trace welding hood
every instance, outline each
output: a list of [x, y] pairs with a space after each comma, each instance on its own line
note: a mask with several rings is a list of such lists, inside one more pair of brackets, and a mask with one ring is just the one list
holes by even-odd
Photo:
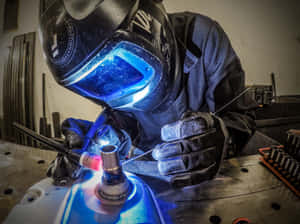
[[145, 0], [45, 0], [40, 2], [40, 34], [44, 51], [48, 65], [57, 82], [67, 88], [99, 104], [105, 104], [117, 109], [130, 109], [148, 111], [156, 108], [165, 101], [170, 99], [170, 94], [174, 92], [175, 82], [178, 78], [178, 53], [174, 33], [161, 1]]

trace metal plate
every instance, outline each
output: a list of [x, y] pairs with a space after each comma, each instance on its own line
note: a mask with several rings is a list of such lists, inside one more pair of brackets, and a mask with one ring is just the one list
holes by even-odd
[[46, 171], [49, 164], [56, 156], [56, 153], [43, 151], [33, 148], [23, 146], [11, 143], [0, 141], [0, 224], [3, 221], [11, 209], [21, 200], [25, 193], [27, 189], [35, 183], [46, 177]]
[[249, 156], [238, 159], [233, 159], [225, 163], [224, 167], [221, 171], [222, 175], [213, 180], [197, 186], [189, 187], [179, 190], [172, 190], [158, 194], [158, 198], [162, 205], [165, 203], [176, 207], [160, 206], [164, 214], [175, 223], [198, 223], [205, 224], [214, 223], [210, 218], [218, 216], [222, 221], [219, 223], [233, 223], [234, 220], [240, 217], [245, 217], [249, 219], [251, 223], [269, 224], [284, 223], [298, 223], [300, 218], [300, 201], [289, 189], [264, 167], [260, 164], [258, 158], [260, 156]]
[[164, 177], [158, 175], [158, 171], [155, 163], [149, 161], [146, 165], [141, 161], [137, 161], [124, 168], [135, 173], [139, 173], [144, 181], [152, 188], [158, 200], [166, 221], [170, 223], [199, 223], [203, 224], [220, 223], [231, 223], [238, 218], [243, 217], [248, 218], [251, 223], [267, 224], [298, 223], [300, 216], [300, 201], [293, 192], [292, 192], [265, 167], [259, 161], [259, 155], [254, 155], [231, 159], [225, 161], [218, 177], [210, 181], [205, 182], [198, 185], [187, 187], [180, 189], [174, 189], [166, 182]]
[[[173, 189], [162, 179], [158, 178], [156, 166], [155, 162], [147, 162], [147, 169], [152, 169], [152, 172], [146, 172], [146, 169], [139, 169], [140, 161], [136, 161], [132, 166], [136, 172], [140, 171], [142, 179], [144, 179], [153, 190], [157, 198], [165, 219], [167, 223], [233, 223], [234, 220], [240, 217], [246, 217], [253, 223], [267, 224], [286, 223], [298, 223], [300, 216], [300, 200], [282, 183], [265, 168], [260, 164], [258, 155], [237, 158], [224, 162], [220, 175], [212, 181], [208, 181], [195, 186], [186, 187], [182, 189]], [[13, 206], [16, 203], [21, 199], [28, 187], [45, 177], [47, 163], [55, 157], [55, 153], [43, 152], [27, 147], [21, 147], [24, 149], [16, 149], [21, 146], [0, 142], [0, 152], [1, 182], [0, 189], [2, 194], [0, 202], [1, 208], [1, 216], [2, 220]], [[11, 195], [4, 195], [3, 192], [8, 187], [14, 188], [14, 193]], [[55, 213], [55, 209], [48, 209], [47, 214]], [[41, 159], [45, 159], [46, 163], [42, 164], [36, 163]], [[9, 155], [3, 155], [7, 151], [13, 152]], [[59, 197], [55, 203], [59, 203]]]

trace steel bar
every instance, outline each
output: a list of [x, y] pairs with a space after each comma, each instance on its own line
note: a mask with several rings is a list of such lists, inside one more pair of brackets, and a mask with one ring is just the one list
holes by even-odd
[[[35, 32], [32, 32], [27, 34], [26, 35], [27, 50], [26, 59], [26, 78], [25, 82], [26, 90], [26, 126], [30, 129], [35, 131], [36, 130], [35, 126], [35, 122], [34, 101], [34, 62], [35, 42]], [[29, 144], [29, 145], [36, 146], [35, 142], [30, 139]]]
[[[20, 45], [18, 36], [13, 39], [13, 48], [12, 67], [12, 71], [11, 90], [11, 122], [12, 122], [16, 121], [16, 114], [18, 113], [17, 106], [17, 100], [16, 102], [17, 96], [17, 91], [18, 71], [18, 60], [20, 55], [19, 54], [19, 47]], [[19, 137], [17, 133], [16, 133], [14, 129], [12, 129], [12, 133], [14, 141], [16, 141], [18, 144], [19, 142]], [[9, 124], [11, 125], [13, 123]]]
[[[26, 52], [25, 35], [21, 35], [20, 38], [20, 53], [18, 71], [18, 80], [17, 87], [18, 85], [17, 92], [17, 108], [18, 113], [17, 114], [16, 121], [23, 125], [24, 125], [25, 121], [24, 117], [25, 113], [24, 90], [25, 86], [25, 62], [26, 64], [25, 58]], [[19, 133], [19, 143], [25, 145], [26, 145], [25, 137], [23, 133]]]
[[33, 96], [34, 84], [33, 67], [35, 38], [35, 32], [14, 37], [12, 46], [9, 51], [9, 54], [4, 74], [3, 87], [3, 104], [5, 139], [11, 141], [32, 146], [32, 140], [15, 131], [12, 127], [13, 122], [17, 122], [35, 131], [34, 116], [34, 101]]
[[5, 66], [3, 80], [3, 108], [3, 130], [2, 135], [3, 133], [3, 139], [8, 140], [9, 140], [10, 134], [9, 120], [9, 116], [10, 112], [9, 113], [10, 107], [10, 89], [11, 69], [11, 57], [12, 51], [10, 46], [9, 48], [9, 52], [8, 57], [6, 61]]
[[52, 117], [54, 132], [54, 137], [57, 138], [61, 138], [61, 134], [60, 121], [60, 113], [58, 112], [54, 112], [52, 113]]
[[59, 143], [52, 139], [39, 134], [19, 124], [15, 122], [13, 124], [16, 129], [35, 139], [41, 143], [57, 151], [66, 154], [64, 153], [68, 153], [68, 151], [64, 146], [63, 144]]
[[276, 103], [277, 97], [277, 92], [276, 87], [275, 74], [273, 73], [271, 73], [271, 79], [273, 94], [273, 98], [275, 101]]

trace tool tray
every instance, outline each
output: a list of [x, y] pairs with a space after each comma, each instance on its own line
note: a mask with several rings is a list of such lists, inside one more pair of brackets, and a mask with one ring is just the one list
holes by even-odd
[[300, 163], [294, 158], [284, 150], [284, 146], [273, 146], [271, 147], [263, 148], [259, 149], [259, 153], [263, 156], [260, 159], [263, 164], [274, 174], [292, 190], [299, 198], [300, 196]]

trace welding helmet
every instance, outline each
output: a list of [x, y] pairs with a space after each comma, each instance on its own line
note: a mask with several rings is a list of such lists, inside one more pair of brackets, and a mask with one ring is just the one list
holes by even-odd
[[40, 4], [40, 34], [45, 56], [49, 67], [57, 82], [67, 88], [100, 104], [105, 104], [118, 109], [125, 108], [147, 111], [155, 108], [170, 98], [170, 93], [174, 93], [174, 85], [178, 72], [178, 58], [176, 42], [172, 28], [161, 1], [147, 0], [42, 0]]

